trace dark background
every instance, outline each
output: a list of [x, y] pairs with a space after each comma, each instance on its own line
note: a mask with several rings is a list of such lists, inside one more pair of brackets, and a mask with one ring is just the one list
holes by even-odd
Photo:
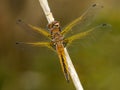
[[[15, 45], [16, 41], [39, 41], [43, 40], [43, 37], [38, 35], [32, 35], [32, 33], [28, 31], [27, 32], [22, 28], [17, 25], [16, 22], [19, 18], [23, 19], [27, 23], [29, 23], [46, 29], [47, 21], [39, 3], [38, 0], [0, 0], [0, 90], [75, 90], [72, 81], [68, 84], [65, 79], [61, 69], [57, 55], [53, 52], [45, 48], [34, 47], [23, 45]], [[112, 31], [91, 45], [86, 47], [82, 47], [78, 45], [74, 46], [74, 45], [70, 48], [68, 48], [69, 53], [76, 69], [80, 78], [82, 84], [85, 90], [120, 90], [120, 84], [119, 86], [120, 80], [119, 76], [120, 74], [120, 4], [120, 0], [99, 0], [105, 7], [99, 16], [96, 20], [96, 22], [101, 23], [110, 23], [112, 26]], [[82, 12], [94, 2], [93, 0], [49, 0], [49, 4], [55, 18], [60, 21], [62, 26], [64, 26], [82, 14]]]

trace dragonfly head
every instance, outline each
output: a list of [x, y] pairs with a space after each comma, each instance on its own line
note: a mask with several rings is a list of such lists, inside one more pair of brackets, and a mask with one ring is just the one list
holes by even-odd
[[55, 21], [51, 22], [51, 23], [47, 25], [48, 29], [55, 29], [60, 28], [60, 23], [58, 21]]

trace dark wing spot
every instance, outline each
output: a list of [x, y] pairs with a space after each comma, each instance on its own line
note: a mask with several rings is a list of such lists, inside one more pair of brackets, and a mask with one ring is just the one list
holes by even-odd
[[92, 7], [98, 6], [97, 5], [97, 4], [93, 4]]
[[23, 21], [20, 19], [19, 19], [15, 22], [18, 24], [19, 24]]
[[20, 19], [18, 19], [18, 22], [22, 22], [22, 20]]
[[107, 24], [103, 23], [105, 24], [102, 24], [103, 27], [107, 26]]
[[104, 8], [104, 6], [101, 6], [101, 8]]
[[17, 42], [14, 44], [25, 44], [22, 42]]
[[16, 42], [16, 44], [19, 44], [19, 42]]

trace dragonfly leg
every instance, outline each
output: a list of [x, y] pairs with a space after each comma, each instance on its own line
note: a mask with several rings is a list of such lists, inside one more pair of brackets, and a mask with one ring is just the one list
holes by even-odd
[[64, 40], [63, 43], [64, 47], [66, 47], [68, 43], [68, 40]]
[[52, 41], [51, 40], [50, 45], [54, 50], [56, 50], [56, 46], [54, 42]]

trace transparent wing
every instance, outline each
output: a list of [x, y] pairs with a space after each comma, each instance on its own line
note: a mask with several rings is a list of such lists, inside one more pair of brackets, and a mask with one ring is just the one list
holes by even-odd
[[[95, 16], [96, 14], [97, 16], [97, 11], [98, 13], [103, 6], [98, 3], [95, 4], [91, 5], [82, 15], [70, 23], [63, 29], [62, 34], [66, 35], [71, 29], [72, 31], [72, 28], [76, 26], [76, 25], [79, 26], [79, 32], [81, 28], [82, 29], [89, 25], [89, 23], [90, 25], [92, 21]], [[76, 32], [77, 34], [77, 32], [74, 28], [74, 31], [71, 32]], [[77, 25], [77, 24], [78, 24], [79, 25]]]
[[50, 38], [50, 34], [45, 30], [41, 28], [39, 28], [30, 24], [27, 24], [23, 22], [23, 21], [19, 19], [17, 22], [17, 24], [18, 24], [22, 27], [29, 30], [31, 29], [40, 35], [41, 35], [41, 34], [47, 38], [51, 39]]
[[55, 51], [50, 42], [16, 42], [16, 44], [24, 44], [34, 46], [42, 47], [46, 47], [54, 51]]
[[90, 39], [91, 36], [96, 38], [97, 37], [104, 34], [109, 31], [111, 31], [111, 25], [109, 24], [102, 24], [100, 25], [99, 25], [90, 29], [83, 32], [79, 33], [67, 38], [66, 40], [65, 38], [65, 43], [66, 41], [67, 45], [69, 45], [74, 41], [80, 39], [80, 40], [83, 39]]

